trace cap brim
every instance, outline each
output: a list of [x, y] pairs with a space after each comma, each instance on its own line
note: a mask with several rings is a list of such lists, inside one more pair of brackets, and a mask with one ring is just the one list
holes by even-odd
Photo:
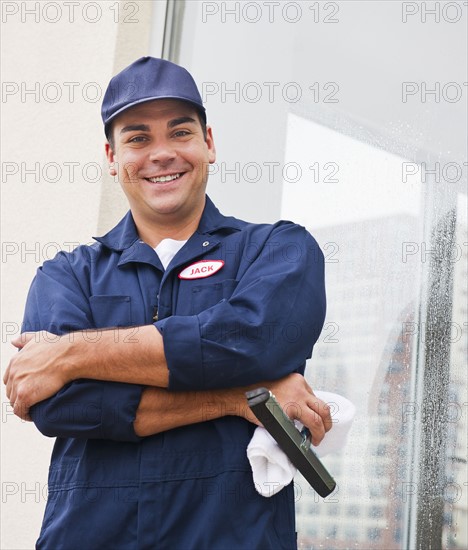
[[168, 96], [160, 96], [144, 98], [126, 105], [114, 113], [106, 120], [104, 124], [105, 128], [107, 128], [109, 123], [113, 121], [116, 117], [130, 108], [143, 103], [156, 100], [163, 99], [172, 99], [182, 101], [191, 104], [196, 110], [202, 114], [206, 123], [206, 112], [204, 107], [197, 103], [191, 100], [184, 97], [176, 96]]

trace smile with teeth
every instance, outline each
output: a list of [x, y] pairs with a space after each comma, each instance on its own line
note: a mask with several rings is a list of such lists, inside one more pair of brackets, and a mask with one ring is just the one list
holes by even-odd
[[184, 173], [178, 173], [176, 174], [169, 175], [165, 176], [157, 177], [144, 178], [148, 181], [155, 183], [167, 182], [172, 181], [179, 178]]

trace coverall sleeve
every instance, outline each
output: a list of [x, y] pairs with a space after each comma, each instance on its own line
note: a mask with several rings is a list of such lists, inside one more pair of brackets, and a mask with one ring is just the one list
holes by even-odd
[[[108, 439], [124, 441], [138, 441], [142, 440], [134, 433], [133, 423], [140, 400], [143, 386], [128, 384], [81, 379], [66, 385], [55, 395], [33, 406], [30, 412], [32, 419], [39, 430], [46, 436], [97, 439]], [[86, 337], [85, 333], [81, 335], [72, 335], [73, 331], [93, 328], [93, 322], [86, 293], [71, 268], [74, 262], [84, 270], [83, 253], [74, 256], [60, 253], [55, 259], [47, 262], [39, 269], [29, 291], [22, 328], [23, 332], [46, 330], [56, 335], [70, 334], [69, 338]], [[53, 346], [53, 337], [49, 345]]]
[[324, 276], [324, 258], [318, 244], [303, 227], [287, 222], [275, 226], [267, 238], [263, 242], [257, 255], [239, 275], [237, 285], [231, 297], [193, 316], [173, 316], [154, 323], [163, 335], [165, 352], [169, 370], [169, 390], [213, 389], [243, 386], [283, 377], [292, 372], [303, 372], [306, 359], [311, 356], [313, 346], [318, 338], [324, 322], [326, 306]]

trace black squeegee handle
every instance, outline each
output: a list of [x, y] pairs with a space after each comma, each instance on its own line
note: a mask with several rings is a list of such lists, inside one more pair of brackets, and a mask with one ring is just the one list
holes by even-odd
[[319, 495], [325, 497], [332, 493], [336, 486], [336, 483], [317, 456], [310, 447], [310, 438], [305, 434], [300, 432], [291, 420], [284, 412], [272, 393], [267, 389], [262, 387], [246, 392], [249, 406], [255, 415], [274, 439], [292, 463], [301, 473]]

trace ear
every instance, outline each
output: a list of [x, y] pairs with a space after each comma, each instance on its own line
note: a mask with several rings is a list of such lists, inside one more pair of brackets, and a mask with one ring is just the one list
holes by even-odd
[[115, 167], [115, 157], [114, 152], [108, 142], [106, 142], [105, 146], [105, 150], [106, 156], [109, 166], [109, 173], [112, 177], [117, 175], [117, 171]]
[[215, 162], [216, 158], [216, 150], [214, 142], [212, 128], [209, 126], [207, 126], [207, 132], [206, 141], [208, 149], [208, 155], [209, 163], [212, 164]]

